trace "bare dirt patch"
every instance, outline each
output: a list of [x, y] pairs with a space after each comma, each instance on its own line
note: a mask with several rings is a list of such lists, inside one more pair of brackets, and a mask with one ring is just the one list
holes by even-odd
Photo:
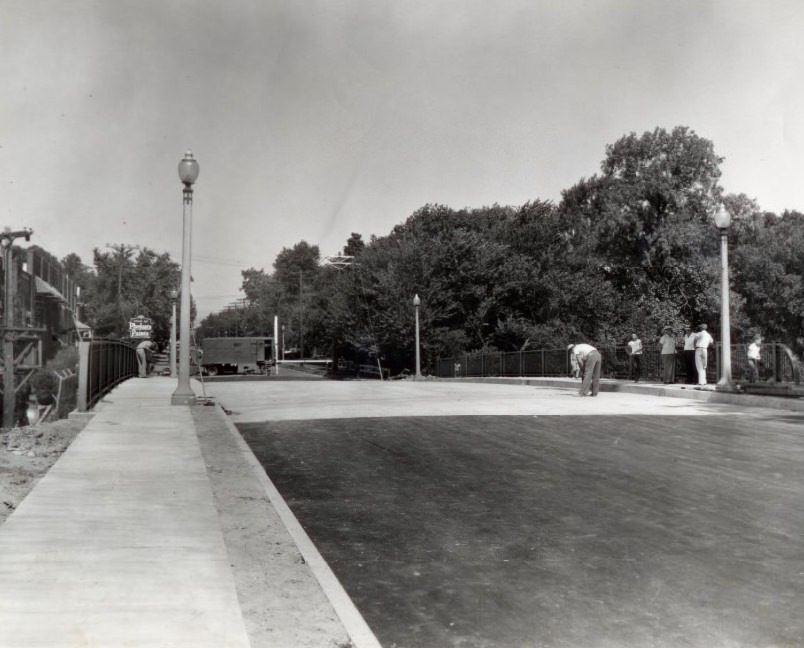
[[5, 521], [56, 461], [85, 426], [88, 419], [83, 417], [75, 419], [63, 419], [38, 425], [7, 429], [0, 429], [0, 525]]

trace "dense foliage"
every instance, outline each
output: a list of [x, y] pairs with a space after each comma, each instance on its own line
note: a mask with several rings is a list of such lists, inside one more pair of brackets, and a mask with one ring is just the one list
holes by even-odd
[[286, 327], [285, 347], [305, 346], [305, 356], [315, 352], [364, 360], [378, 355], [395, 371], [412, 366], [414, 337], [414, 294], [421, 297], [420, 322], [424, 365], [432, 365], [436, 358], [469, 351], [559, 347], [572, 340], [621, 345], [633, 331], [647, 343], [657, 340], [666, 324], [678, 332], [687, 324], [707, 323], [714, 332], [720, 328], [720, 237], [711, 215], [721, 201], [734, 217], [728, 233], [731, 276], [732, 341], [740, 342], [760, 330], [771, 340], [788, 343], [800, 354], [804, 304], [804, 215], [797, 212], [765, 213], [746, 195], [724, 195], [719, 183], [721, 158], [715, 154], [713, 144], [686, 127], [626, 135], [608, 148], [599, 172], [564, 191], [559, 205], [536, 200], [519, 207], [498, 206], [456, 210], [442, 205], [425, 205], [385, 236], [365, 241], [354, 232], [343, 249], [352, 261], [346, 266], [322, 266], [318, 247], [304, 241], [278, 254], [272, 274], [253, 269], [243, 271], [243, 306], [212, 315], [202, 322], [203, 334], [271, 334], [275, 315]]
[[180, 266], [166, 253], [158, 253], [147, 248], [140, 249], [136, 246], [116, 245], [109, 251], [94, 250], [93, 267], [86, 266], [76, 254], [70, 254], [61, 261], [64, 268], [81, 289], [81, 304], [79, 318], [92, 327], [96, 336], [123, 338], [127, 336], [129, 320], [140, 315], [151, 318], [153, 323], [153, 337], [161, 344], [169, 340], [172, 308], [171, 291], [180, 287]]

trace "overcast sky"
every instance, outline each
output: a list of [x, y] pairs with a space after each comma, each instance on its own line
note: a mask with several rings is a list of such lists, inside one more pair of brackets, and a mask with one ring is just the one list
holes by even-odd
[[277, 252], [302, 240], [319, 245], [324, 256], [339, 252], [352, 232], [382, 236], [425, 203], [440, 203], [456, 208], [560, 199], [560, 191], [597, 172], [607, 145], [628, 133], [685, 125], [711, 141], [724, 158], [722, 184], [726, 192], [746, 193], [767, 210], [804, 209], [804, 3], [791, 0], [161, 0], [0, 0], [0, 226], [33, 228], [35, 242], [60, 258], [73, 251], [91, 264], [93, 248], [121, 244], [146, 246], [181, 260], [181, 187], [175, 167], [189, 148], [201, 164], [194, 202], [192, 288], [202, 317], [240, 297], [240, 268], [257, 267], [270, 272]]

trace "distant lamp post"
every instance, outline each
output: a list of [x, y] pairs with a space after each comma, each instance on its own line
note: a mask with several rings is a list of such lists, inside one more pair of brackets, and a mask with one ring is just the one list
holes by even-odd
[[177, 372], [176, 361], [176, 344], [177, 340], [176, 323], [177, 312], [176, 307], [176, 303], [178, 296], [178, 291], [175, 289], [171, 289], [170, 294], [172, 309], [171, 321], [170, 340], [170, 377], [176, 377]]
[[282, 324], [281, 329], [281, 360], [283, 360], [284, 362], [285, 356], [285, 324]]
[[182, 250], [180, 332], [181, 343], [179, 356], [178, 379], [178, 385], [171, 398], [171, 405], [191, 405], [195, 403], [196, 397], [190, 385], [191, 309], [191, 266], [191, 242], [193, 185], [199, 175], [199, 166], [191, 151], [188, 151], [178, 165], [179, 177], [183, 184], [183, 241]]
[[717, 384], [716, 389], [727, 391], [735, 391], [731, 373], [729, 293], [728, 248], [727, 234], [731, 221], [731, 215], [721, 202], [714, 216], [714, 221], [720, 232], [721, 242], [721, 345], [722, 349], [721, 358], [721, 376]]
[[419, 310], [421, 303], [420, 297], [416, 294], [413, 299], [413, 303], [415, 311], [415, 379], [421, 378], [420, 342], [419, 321]]

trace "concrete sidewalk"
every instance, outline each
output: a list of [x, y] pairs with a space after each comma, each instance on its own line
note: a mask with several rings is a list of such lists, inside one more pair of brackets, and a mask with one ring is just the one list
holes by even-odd
[[160, 378], [126, 381], [107, 396], [83, 431], [0, 529], [0, 647], [174, 646], [246, 648], [249, 643], [211, 489], [189, 407], [170, 407], [170, 397], [176, 382]]

